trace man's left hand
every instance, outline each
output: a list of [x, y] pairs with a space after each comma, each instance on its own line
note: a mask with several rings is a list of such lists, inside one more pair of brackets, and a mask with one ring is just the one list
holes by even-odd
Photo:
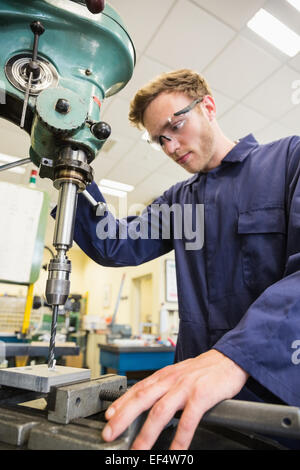
[[176, 433], [171, 445], [170, 450], [183, 450], [188, 449], [196, 429], [204, 413], [221, 401], [232, 398], [239, 392], [246, 382], [249, 376], [242, 368], [226, 356], [213, 349], [198, 356], [164, 368], [136, 384], [110, 406], [105, 415], [108, 422], [103, 432], [103, 439], [110, 442], [115, 439], [143, 412], [151, 408], [140, 432], [132, 445], [132, 450], [147, 450], [151, 449], [161, 432], [178, 410], [183, 410]]

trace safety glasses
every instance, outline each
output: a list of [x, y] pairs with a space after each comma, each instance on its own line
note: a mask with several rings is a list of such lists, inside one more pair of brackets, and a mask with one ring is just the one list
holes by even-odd
[[148, 134], [146, 139], [149, 144], [156, 150], [161, 150], [164, 146], [167, 141], [170, 142], [177, 138], [183, 131], [187, 122], [188, 118], [188, 113], [199, 103], [204, 99], [202, 98], [198, 98], [193, 101], [187, 106], [174, 114], [168, 118], [166, 126], [163, 127], [166, 129], [166, 133], [153, 137]]

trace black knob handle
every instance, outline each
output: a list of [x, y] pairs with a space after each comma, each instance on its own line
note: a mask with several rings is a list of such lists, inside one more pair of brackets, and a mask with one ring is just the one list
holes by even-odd
[[40, 75], [40, 68], [37, 62], [36, 61], [38, 53], [38, 48], [39, 38], [45, 31], [45, 29], [43, 25], [40, 21], [33, 21], [30, 25], [31, 31], [33, 32], [34, 36], [34, 43], [33, 47], [32, 58], [30, 62], [28, 64], [26, 69], [26, 73], [28, 77], [32, 72], [33, 79], [38, 79]]
[[95, 14], [101, 13], [105, 7], [105, 0], [86, 0], [86, 4], [89, 11]]
[[109, 137], [111, 133], [111, 129], [110, 125], [106, 123], [101, 121], [92, 125], [90, 129], [93, 135], [99, 140], [105, 140]]
[[45, 32], [45, 29], [43, 25], [40, 21], [33, 21], [30, 25], [31, 31], [32, 29], [33, 34], [40, 36], [41, 35]]

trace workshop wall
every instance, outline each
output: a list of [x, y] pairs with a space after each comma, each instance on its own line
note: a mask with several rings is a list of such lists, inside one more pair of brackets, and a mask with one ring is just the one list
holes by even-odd
[[[140, 323], [150, 321], [158, 326], [151, 329], [156, 334], [159, 323], [159, 314], [162, 301], [168, 308], [177, 310], [177, 306], [165, 302], [165, 259], [174, 259], [174, 252], [170, 253], [157, 259], [136, 267], [111, 268], [100, 266], [85, 255], [76, 245], [67, 253], [72, 263], [71, 284], [71, 293], [84, 295], [88, 292], [87, 314], [107, 318], [112, 317], [117, 299], [123, 274], [126, 274], [117, 315], [117, 322], [121, 324], [131, 324], [134, 334], [138, 334], [140, 330]], [[26, 298], [27, 292], [27, 286], [0, 283], [0, 295], [12, 295]], [[41, 269], [39, 278], [34, 287], [34, 295], [44, 295], [48, 275], [46, 270]], [[51, 257], [50, 252], [45, 249], [42, 265], [48, 264]]]
[[[165, 280], [164, 276], [166, 259], [174, 259], [174, 254], [173, 252], [154, 260], [139, 266], [120, 268], [112, 268], [102, 267], [86, 257], [84, 276], [84, 280], [85, 292], [89, 292], [88, 309], [88, 315], [97, 315], [108, 318], [112, 316], [113, 314], [119, 291], [122, 277], [124, 273], [126, 274], [117, 315], [117, 322], [123, 324], [129, 324], [135, 329], [134, 333], [138, 333], [139, 321], [144, 321], [149, 319], [142, 316], [139, 320], [136, 315], [137, 305], [137, 292], [139, 281], [141, 281], [141, 288], [147, 291], [147, 297], [152, 290], [151, 309], [151, 322], [159, 324], [159, 315], [161, 304], [165, 299]], [[140, 306], [142, 308], [147, 302], [144, 297]], [[149, 280], [147, 287], [144, 281]], [[175, 308], [173, 303], [170, 308]]]

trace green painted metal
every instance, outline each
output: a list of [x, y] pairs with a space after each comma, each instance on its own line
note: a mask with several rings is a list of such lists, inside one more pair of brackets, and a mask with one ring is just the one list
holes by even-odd
[[[65, 0], [7, 0], [0, 0], [0, 45], [1, 49], [0, 66], [0, 87], [6, 91], [6, 106], [0, 106], [0, 114], [19, 125], [24, 97], [24, 93], [16, 89], [8, 80], [4, 71], [5, 65], [10, 58], [18, 54], [32, 52], [33, 36], [29, 26], [32, 21], [38, 20], [42, 22], [46, 31], [40, 38], [38, 56], [49, 61], [57, 70], [59, 78], [58, 86], [77, 95], [84, 102], [83, 106], [87, 110], [89, 120], [100, 121], [100, 103], [105, 97], [113, 95], [122, 89], [131, 78], [135, 63], [135, 53], [133, 44], [118, 14], [107, 4], [102, 14], [92, 15], [79, 1]], [[60, 136], [57, 131], [46, 124], [49, 119], [53, 121], [53, 108], [49, 110], [49, 115], [44, 109], [43, 120], [36, 121], [36, 97], [30, 96], [25, 128], [32, 136], [30, 155], [35, 164], [39, 165], [41, 158], [45, 156], [44, 150], [55, 153], [59, 146]], [[55, 122], [69, 131], [63, 136], [64, 141], [68, 140], [87, 146], [93, 159], [103, 144], [92, 135], [87, 124], [80, 126], [74, 133], [72, 126], [68, 127], [68, 115], [60, 115], [56, 112]], [[48, 142], [51, 133], [55, 135], [57, 145], [53, 147], [53, 142]], [[39, 97], [40, 100], [47, 91], [42, 91]], [[49, 93], [46, 97], [51, 100]]]
[[[88, 114], [88, 108], [84, 99], [72, 91], [64, 88], [59, 87], [57, 88], [50, 88], [44, 91], [37, 97], [36, 106], [36, 112], [32, 126], [31, 137], [31, 141], [32, 147], [37, 154], [45, 157], [52, 158], [58, 150], [58, 140], [62, 141], [71, 136], [76, 139], [82, 139], [81, 131], [85, 124], [85, 121]], [[71, 110], [65, 115], [60, 113], [55, 110], [55, 105], [60, 98], [67, 99]]]
[[[72, 144], [86, 148], [89, 162], [93, 160], [104, 143], [93, 136], [86, 120], [97, 122], [101, 120], [101, 103], [105, 98], [114, 94], [121, 90], [131, 78], [135, 63], [135, 53], [133, 44], [119, 15], [107, 4], [104, 11], [97, 15], [91, 14], [80, 0], [0, 0], [0, 116], [20, 126], [21, 116], [25, 93], [14, 86], [8, 78], [5, 69], [7, 62], [18, 54], [31, 54], [33, 47], [33, 34], [30, 28], [31, 22], [40, 20], [46, 29], [39, 41], [38, 58], [49, 62], [58, 74], [58, 83], [34, 96], [29, 97], [28, 106], [24, 128], [31, 136], [31, 147], [29, 151], [31, 159], [35, 165], [42, 168], [41, 159], [46, 157], [54, 161], [62, 145]], [[34, 283], [39, 276], [44, 246], [44, 238], [49, 207], [49, 198], [45, 195], [37, 236], [29, 283]], [[55, 110], [55, 104], [59, 98], [67, 99], [70, 104], [70, 113], [62, 114]], [[51, 177], [45, 172], [39, 176]]]

